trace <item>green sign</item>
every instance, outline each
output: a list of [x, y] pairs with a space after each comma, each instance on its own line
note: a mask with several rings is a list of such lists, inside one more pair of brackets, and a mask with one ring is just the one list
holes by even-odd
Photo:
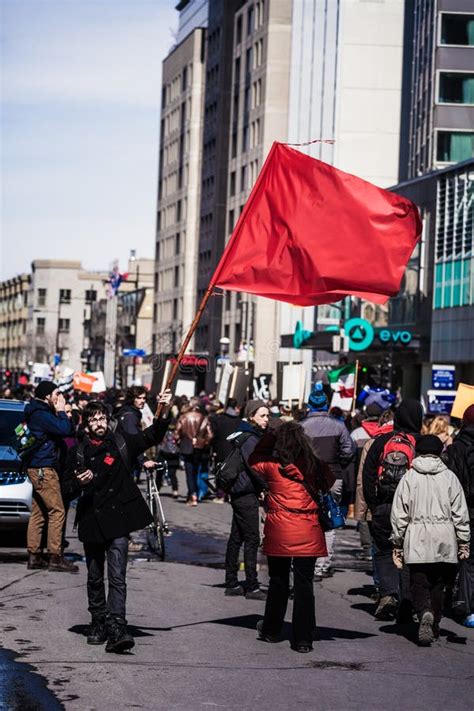
[[382, 344], [397, 343], [408, 345], [412, 340], [413, 336], [411, 332], [406, 330], [391, 330], [387, 328], [375, 329], [367, 320], [360, 318], [354, 318], [345, 322], [344, 328], [346, 337], [349, 337], [349, 349], [353, 351], [363, 351], [370, 347], [373, 342], [376, 335]]

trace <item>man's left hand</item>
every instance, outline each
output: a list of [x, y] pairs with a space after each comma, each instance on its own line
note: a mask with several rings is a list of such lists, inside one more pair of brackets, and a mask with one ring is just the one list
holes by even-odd
[[152, 469], [157, 467], [157, 462], [156, 462], [152, 460], [148, 460], [143, 463], [143, 467], [146, 469]]

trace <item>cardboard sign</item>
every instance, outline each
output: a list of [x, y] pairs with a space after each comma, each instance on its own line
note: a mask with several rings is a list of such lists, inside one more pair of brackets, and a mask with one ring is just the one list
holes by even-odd
[[87, 374], [90, 376], [94, 376], [95, 380], [93, 384], [92, 391], [94, 393], [100, 393], [106, 391], [106, 387], [104, 375], [103, 371], [97, 371]]
[[95, 376], [78, 371], [74, 373], [73, 381], [73, 385], [74, 389], [82, 392], [89, 393], [93, 393], [93, 386], [96, 380]]
[[223, 365], [221, 375], [219, 386], [217, 393], [217, 398], [219, 402], [226, 406], [229, 395], [230, 386], [231, 382], [231, 376], [235, 368], [228, 362]]
[[464, 413], [467, 408], [474, 403], [474, 386], [462, 383], [460, 383], [458, 387], [451, 413], [451, 416], [462, 419]]
[[287, 364], [283, 366], [282, 392], [281, 399], [282, 400], [291, 404], [297, 402], [300, 408], [302, 406], [304, 401], [306, 377], [306, 369], [303, 363]]

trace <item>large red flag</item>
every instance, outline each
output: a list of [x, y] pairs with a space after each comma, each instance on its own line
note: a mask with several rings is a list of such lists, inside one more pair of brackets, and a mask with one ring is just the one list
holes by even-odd
[[274, 143], [212, 279], [211, 284], [230, 290], [241, 291], [304, 306], [334, 302], [348, 295], [356, 295], [380, 304], [398, 293], [404, 270], [421, 232], [421, 221], [417, 207], [409, 200], [335, 168], [280, 143]]

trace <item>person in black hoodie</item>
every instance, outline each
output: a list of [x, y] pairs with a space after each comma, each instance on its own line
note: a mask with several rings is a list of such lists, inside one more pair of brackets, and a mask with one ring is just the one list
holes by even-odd
[[[124, 436], [131, 435], [136, 435], [142, 432], [142, 413], [146, 403], [147, 395], [147, 389], [143, 386], [130, 386], [126, 391], [124, 403], [118, 411], [116, 416], [117, 422], [117, 431]], [[141, 454], [134, 463], [134, 473], [138, 484], [140, 480], [140, 471], [142, 467], [149, 468], [153, 468], [157, 465], [153, 460], [149, 460], [144, 454]]]
[[[408, 580], [400, 579], [400, 574], [392, 560], [391, 525], [390, 517], [393, 500], [393, 494], [387, 497], [387, 492], [380, 489], [378, 478], [378, 471], [386, 443], [391, 439], [396, 432], [403, 432], [414, 436], [415, 441], [419, 440], [423, 418], [423, 410], [420, 402], [414, 399], [407, 399], [402, 401], [399, 407], [395, 410], [394, 421], [394, 432], [380, 435], [375, 439], [367, 454], [364, 465], [362, 477], [364, 498], [372, 515], [370, 530], [374, 545], [376, 566], [379, 578], [379, 586], [380, 598], [373, 616], [380, 620], [392, 620], [399, 613], [399, 622], [405, 621], [403, 614], [405, 608], [400, 608], [400, 600], [405, 598], [404, 592], [408, 587]], [[406, 618], [410, 619], [407, 611]]]
[[[464, 491], [469, 511], [471, 534], [471, 541], [474, 528], [474, 403], [465, 410], [462, 420], [462, 427], [454, 439], [453, 444], [448, 447], [444, 458], [449, 469], [453, 471], [459, 479]], [[460, 591], [463, 596], [466, 616], [462, 623], [468, 627], [474, 627], [474, 545], [471, 544], [469, 559], [463, 564], [464, 569], [460, 582]]]
[[[152, 521], [151, 513], [131, 475], [133, 463], [141, 453], [162, 440], [168, 425], [168, 416], [156, 418], [151, 426], [137, 434], [117, 434], [108, 429], [109, 411], [104, 403], [91, 401], [86, 407], [83, 414], [85, 437], [81, 444], [72, 448], [69, 452], [64, 485], [65, 490], [71, 494], [81, 495], [77, 505], [78, 536], [84, 545], [88, 572], [87, 587], [89, 607], [92, 619], [87, 642], [91, 644], [102, 644], [107, 640], [106, 652], [122, 652], [134, 646], [133, 638], [126, 631], [126, 570], [129, 533], [144, 528]], [[168, 391], [161, 394], [158, 403], [168, 406], [172, 394]], [[105, 559], [107, 559], [109, 590], [108, 599], [105, 592], [104, 579]]]
[[[265, 593], [260, 589], [257, 572], [257, 552], [260, 541], [259, 520], [259, 496], [265, 487], [265, 483], [251, 470], [248, 460], [260, 438], [268, 427], [269, 417], [269, 410], [265, 402], [258, 400], [250, 400], [247, 405], [245, 411], [245, 419], [238, 428], [237, 433], [246, 433], [245, 440], [241, 446], [241, 452], [244, 466], [237, 478], [230, 491], [230, 496], [233, 513], [231, 531], [227, 546], [225, 563], [226, 577], [225, 582], [226, 586], [225, 595], [230, 596], [245, 595], [246, 599], [262, 600], [266, 599]], [[244, 560], [246, 580], [245, 590], [238, 580], [239, 558], [240, 548], [244, 544]]]

